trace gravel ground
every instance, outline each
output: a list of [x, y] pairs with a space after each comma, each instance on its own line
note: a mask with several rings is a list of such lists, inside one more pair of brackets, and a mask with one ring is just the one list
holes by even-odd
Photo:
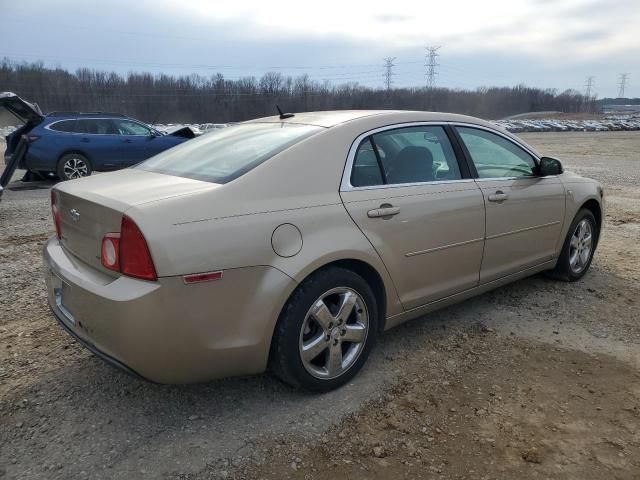
[[56, 327], [48, 312], [41, 275], [41, 247], [52, 231], [48, 202], [48, 185], [13, 183], [0, 204], [0, 478], [324, 478], [604, 478], [640, 478], [640, 315], [638, 311], [640, 261], [640, 132], [604, 132], [594, 133], [522, 134], [540, 152], [562, 158], [567, 168], [602, 181], [607, 197], [607, 225], [590, 273], [580, 282], [565, 285], [536, 275], [387, 332], [362, 373], [350, 385], [321, 397], [295, 392], [266, 375], [181, 387], [151, 385], [131, 378], [103, 364]]

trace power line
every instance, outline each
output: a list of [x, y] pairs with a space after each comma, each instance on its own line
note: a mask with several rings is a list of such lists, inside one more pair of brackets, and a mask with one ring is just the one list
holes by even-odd
[[631, 74], [627, 73], [622, 73], [620, 74], [619, 89], [618, 98], [623, 98], [625, 95], [625, 90], [629, 75]]
[[388, 57], [384, 59], [385, 63], [384, 68], [385, 66], [385, 71], [383, 75], [386, 88], [387, 91], [390, 91], [393, 83], [392, 78], [394, 74], [392, 70], [395, 65], [393, 62], [396, 60], [396, 57]]
[[[74, 62], [120, 66], [143, 67], [184, 68], [216, 70], [222, 70], [226, 69], [237, 70], [310, 70], [357, 69], [379, 67], [379, 64], [364, 64], [356, 63], [313, 65], [282, 65], [238, 64], [234, 65], [226, 64], [205, 64], [153, 62], [135, 59], [97, 59], [93, 57], [58, 56], [42, 55], [30, 53], [6, 52], [0, 52], [0, 57], [12, 58], [33, 58], [37, 60], [47, 60], [50, 62]], [[401, 62], [397, 64], [422, 63], [420, 62]]]
[[437, 75], [436, 67], [440, 65], [435, 61], [439, 55], [437, 52], [442, 46], [429, 46], [425, 48], [427, 50], [425, 67], [427, 67], [426, 80], [426, 85], [428, 89], [433, 89], [435, 86], [435, 78]]

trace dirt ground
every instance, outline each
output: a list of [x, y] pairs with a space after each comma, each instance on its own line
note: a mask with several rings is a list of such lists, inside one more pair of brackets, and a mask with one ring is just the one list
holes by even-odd
[[640, 132], [522, 134], [540, 152], [562, 158], [566, 168], [602, 181], [607, 199], [606, 226], [591, 269], [584, 279], [573, 284], [557, 283], [541, 275], [526, 279], [430, 315], [385, 333], [364, 370], [352, 383], [335, 392], [316, 396], [293, 391], [267, 375], [179, 387], [152, 385], [132, 379], [97, 360], [59, 329], [48, 313], [41, 273], [41, 247], [52, 230], [48, 204], [48, 185], [13, 183], [0, 204], [0, 478], [23, 479], [113, 478], [214, 479], [220, 478], [307, 479], [467, 478], [474, 479], [552, 478], [565, 479], [640, 479]]

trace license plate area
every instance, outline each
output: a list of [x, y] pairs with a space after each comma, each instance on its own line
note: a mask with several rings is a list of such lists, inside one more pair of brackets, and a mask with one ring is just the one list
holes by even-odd
[[71, 287], [60, 278], [52, 272], [51, 277], [52, 286], [56, 305], [57, 307], [63, 315], [63, 319], [75, 326], [75, 318], [65, 304], [65, 298], [68, 299], [70, 293]]

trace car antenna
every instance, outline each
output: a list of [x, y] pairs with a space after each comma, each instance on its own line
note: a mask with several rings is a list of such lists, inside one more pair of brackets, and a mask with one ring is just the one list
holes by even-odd
[[276, 105], [277, 110], [279, 114], [280, 119], [285, 119], [289, 118], [294, 117], [294, 114], [292, 113], [284, 113], [278, 105]]

